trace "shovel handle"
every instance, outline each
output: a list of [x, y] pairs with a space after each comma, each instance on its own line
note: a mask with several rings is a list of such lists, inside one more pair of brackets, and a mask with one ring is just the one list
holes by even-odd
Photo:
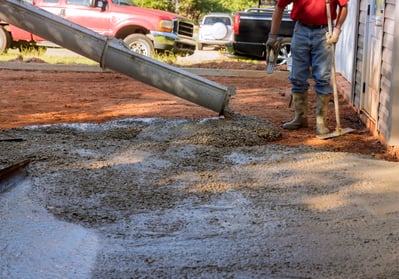
[[[332, 45], [331, 48], [332, 55], [331, 56], [331, 75], [333, 88], [334, 102], [336, 121], [336, 129], [338, 132], [341, 128], [340, 121], [339, 106], [338, 93], [336, 79], [335, 57], [335, 45]], [[332, 33], [332, 22], [330, 6], [330, 0], [326, 0], [326, 8], [328, 24], [328, 31], [331, 35]]]

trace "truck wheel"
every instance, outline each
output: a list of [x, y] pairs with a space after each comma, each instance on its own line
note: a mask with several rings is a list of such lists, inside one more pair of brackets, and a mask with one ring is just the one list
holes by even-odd
[[291, 57], [291, 38], [284, 38], [281, 43], [281, 44], [277, 59], [277, 65], [283, 65], [287, 64], [288, 58]]
[[148, 37], [143, 34], [131, 34], [124, 39], [124, 41], [129, 47], [132, 51], [136, 52], [149, 57], [153, 57], [154, 55], [154, 47], [152, 42]]
[[8, 31], [6, 31], [1, 25], [0, 27], [0, 54], [7, 51], [7, 50], [10, 46], [11, 42], [11, 37]]

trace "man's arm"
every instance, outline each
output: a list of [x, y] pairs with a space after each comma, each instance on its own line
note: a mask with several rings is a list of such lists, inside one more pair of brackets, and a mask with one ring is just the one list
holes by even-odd
[[340, 34], [342, 26], [347, 16], [348, 10], [346, 5], [342, 6], [339, 6], [339, 9], [337, 17], [335, 22], [335, 26], [333, 29], [333, 31], [331, 35], [328, 31], [326, 35], [327, 39], [327, 44], [329, 45], [336, 44], [338, 41]]
[[269, 34], [273, 36], [277, 36], [283, 16], [284, 8], [283, 8], [276, 6], [275, 10], [274, 10], [272, 18], [272, 22], [270, 32]]
[[267, 73], [270, 74], [273, 72], [274, 66], [277, 59], [277, 55], [275, 55], [279, 52], [280, 44], [279, 40], [277, 39], [279, 30], [283, 16], [284, 8], [283, 8], [276, 6], [272, 16], [272, 19], [270, 31], [268, 35], [268, 39], [266, 42], [266, 49]]
[[343, 5], [345, 6], [340, 6], [339, 9], [336, 21], [335, 28], [338, 28], [340, 30], [347, 16], [348, 10], [347, 5]]

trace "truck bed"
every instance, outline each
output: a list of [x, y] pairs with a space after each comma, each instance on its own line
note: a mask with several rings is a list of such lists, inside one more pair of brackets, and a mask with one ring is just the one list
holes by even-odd
[[[265, 9], [256, 8], [252, 9], [248, 9], [243, 12], [239, 12], [234, 15], [234, 40], [226, 46], [229, 53], [235, 55], [261, 59], [265, 58], [266, 52], [266, 42], [270, 31], [273, 11], [273, 9]], [[285, 11], [281, 24], [278, 36], [288, 38], [292, 37], [295, 22], [290, 19], [290, 14]]]

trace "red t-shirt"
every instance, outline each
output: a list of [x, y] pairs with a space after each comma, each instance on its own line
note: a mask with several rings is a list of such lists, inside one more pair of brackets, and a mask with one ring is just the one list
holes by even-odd
[[[298, 21], [302, 23], [307, 24], [325, 25], [328, 23], [327, 19], [326, 4], [326, 0], [278, 0], [278, 7], [283, 8], [287, 6], [288, 4], [293, 3], [293, 7], [291, 13], [291, 19]], [[335, 20], [337, 16], [337, 6], [343, 6], [347, 4], [350, 0], [330, 0], [331, 14], [332, 20]]]

